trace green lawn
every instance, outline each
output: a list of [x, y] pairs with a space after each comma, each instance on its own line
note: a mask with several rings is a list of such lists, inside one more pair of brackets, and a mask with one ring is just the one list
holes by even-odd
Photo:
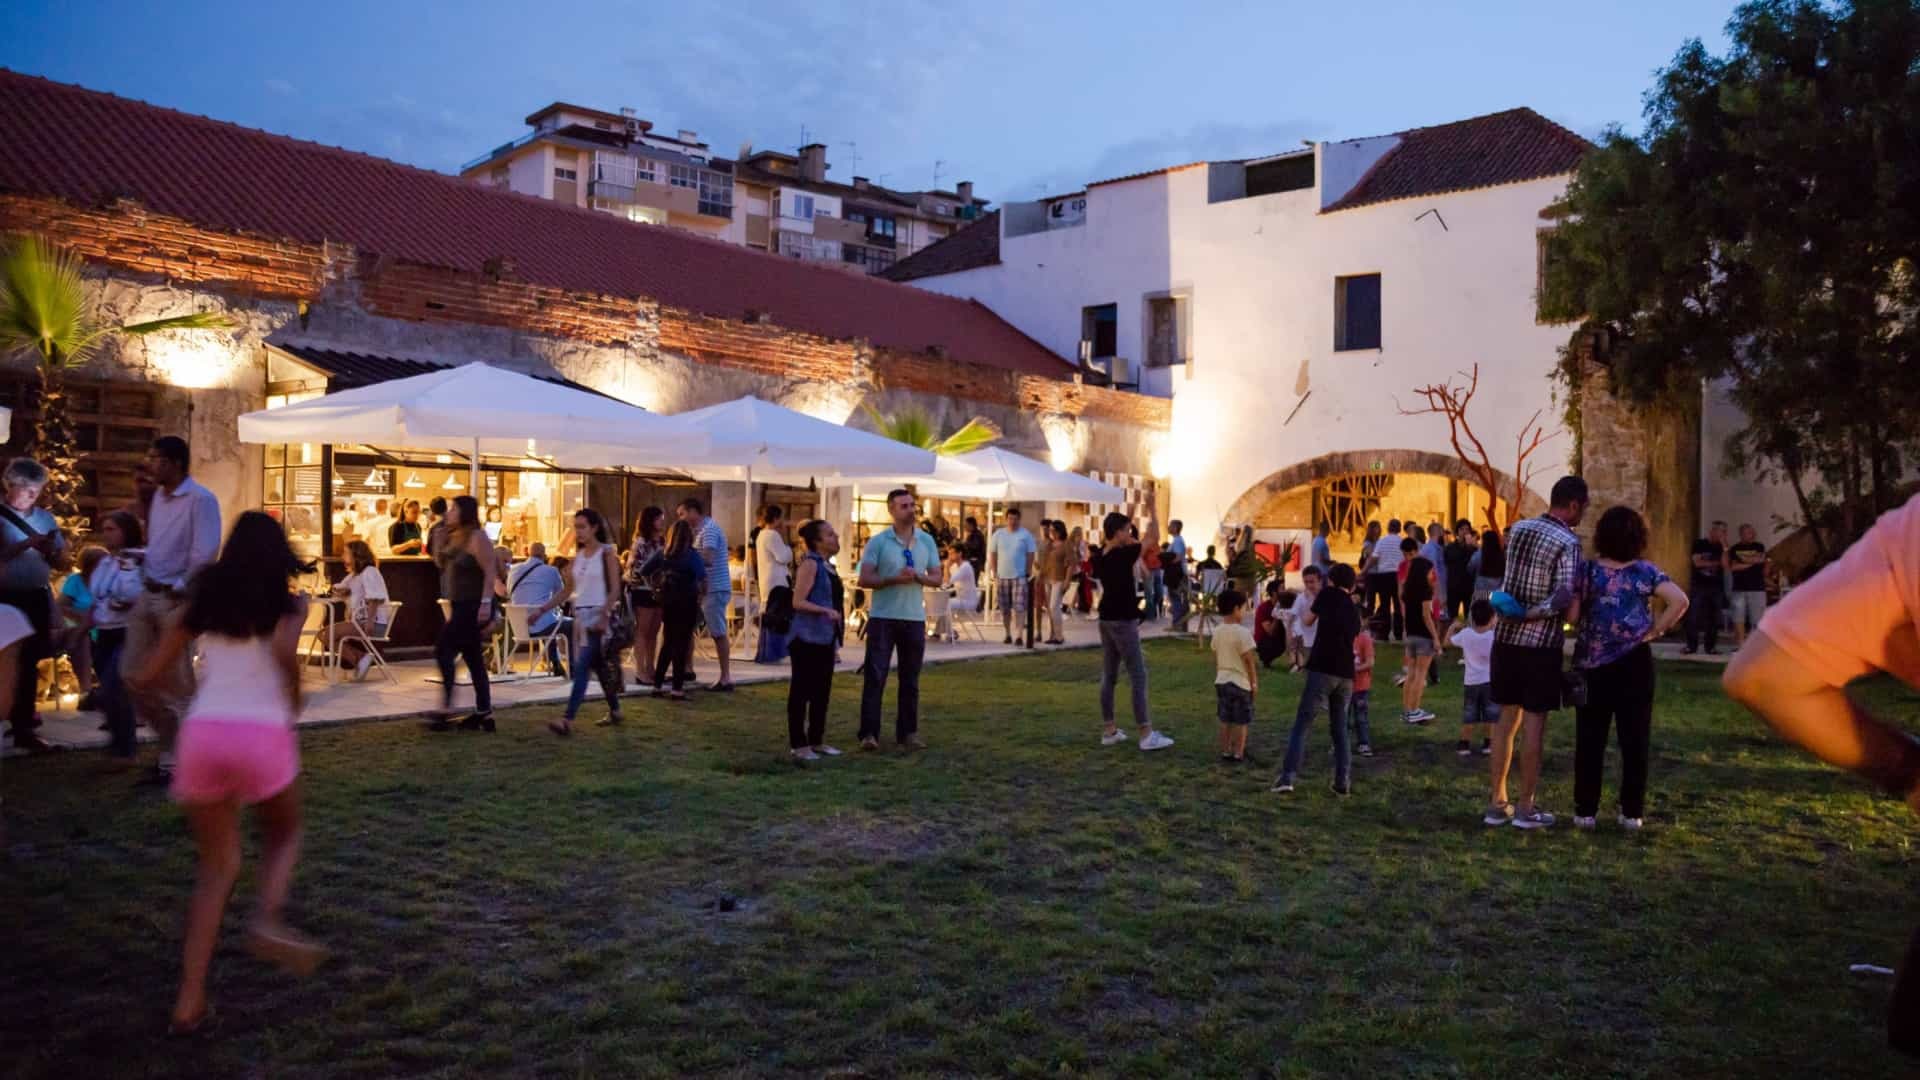
[[[1649, 822], [1642, 835], [1484, 828], [1484, 759], [1454, 757], [1455, 681], [1429, 697], [1442, 722], [1412, 730], [1376, 711], [1376, 759], [1357, 762], [1353, 799], [1328, 794], [1324, 721], [1316, 729], [1299, 795], [1267, 794], [1300, 682], [1270, 673], [1257, 706], [1253, 767], [1226, 768], [1215, 759], [1210, 659], [1187, 642], [1150, 645], [1155, 715], [1180, 745], [1156, 756], [1096, 744], [1098, 654], [1083, 651], [932, 668], [924, 683], [924, 755], [855, 755], [802, 770], [784, 761], [783, 686], [669, 708], [640, 702], [624, 728], [557, 741], [540, 728], [550, 708], [503, 713], [499, 735], [430, 735], [405, 722], [310, 731], [303, 736], [310, 830], [292, 917], [337, 950], [318, 976], [302, 983], [262, 968], [236, 947], [252, 889], [243, 876], [213, 979], [225, 1026], [206, 1043], [163, 1042], [192, 853], [176, 812], [89, 753], [9, 762], [4, 772], [13, 851], [0, 868], [0, 1042], [12, 1076], [539, 1076], [820, 1075], [1888, 1076], [1904, 1066], [1880, 1048], [1887, 982], [1848, 975], [1850, 961], [1894, 962], [1916, 920], [1908, 811], [1782, 746], [1718, 694], [1715, 669], [1663, 667]], [[1543, 804], [1570, 817], [1571, 718], [1555, 718]], [[830, 739], [851, 746], [859, 684], [838, 682]], [[1916, 700], [1878, 685], [1869, 694], [1909, 716]]]

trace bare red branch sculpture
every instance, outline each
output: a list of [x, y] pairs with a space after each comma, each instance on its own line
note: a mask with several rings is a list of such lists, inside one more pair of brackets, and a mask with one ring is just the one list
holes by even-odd
[[[1529, 458], [1545, 443], [1564, 434], [1563, 430], [1548, 431], [1540, 425], [1540, 412], [1536, 411], [1521, 428], [1517, 437], [1515, 466], [1511, 473], [1512, 489], [1503, 493], [1500, 475], [1484, 445], [1473, 429], [1468, 414], [1470, 404], [1477, 390], [1479, 369], [1476, 363], [1470, 372], [1458, 373], [1468, 381], [1462, 386], [1451, 380], [1415, 388], [1414, 392], [1426, 402], [1425, 408], [1399, 408], [1400, 414], [1410, 416], [1437, 414], [1445, 416], [1448, 422], [1450, 441], [1456, 456], [1475, 477], [1488, 496], [1487, 518], [1490, 527], [1503, 531], [1517, 519], [1524, 494], [1539, 467], [1529, 465]], [[1507, 504], [1506, 521], [1496, 518], [1495, 507], [1503, 498]]]

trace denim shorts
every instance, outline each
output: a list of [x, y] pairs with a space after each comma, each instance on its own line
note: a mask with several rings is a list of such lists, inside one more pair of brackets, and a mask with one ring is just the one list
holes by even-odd
[[1232, 683], [1216, 683], [1217, 714], [1220, 723], [1241, 726], [1249, 725], [1253, 718], [1253, 699], [1250, 691]]
[[728, 620], [731, 604], [731, 594], [715, 594], [709, 593], [702, 602], [702, 611], [708, 634], [716, 638], [725, 638], [728, 634]]
[[1410, 658], [1419, 657], [1432, 657], [1436, 655], [1435, 641], [1431, 638], [1419, 637], [1409, 634], [1404, 641], [1405, 654]]
[[1464, 686], [1463, 714], [1460, 722], [1464, 725], [1489, 725], [1497, 722], [1500, 715], [1500, 707], [1494, 703], [1491, 683], [1483, 683]]

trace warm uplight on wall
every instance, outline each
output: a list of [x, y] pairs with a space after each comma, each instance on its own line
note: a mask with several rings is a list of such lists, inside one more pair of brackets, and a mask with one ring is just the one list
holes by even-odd
[[1082, 448], [1076, 423], [1070, 418], [1049, 416], [1041, 418], [1041, 426], [1049, 451], [1049, 461], [1054, 469], [1071, 472], [1080, 461]]
[[205, 389], [226, 385], [237, 364], [233, 353], [216, 345], [192, 339], [206, 335], [176, 332], [151, 337], [145, 342], [149, 364], [166, 384], [187, 389]]
[[1074, 461], [1074, 456], [1070, 447], [1058, 447], [1050, 449], [1050, 463], [1054, 469], [1062, 471], [1071, 471]]
[[1171, 473], [1173, 462], [1172, 454], [1169, 448], [1163, 445], [1151, 453], [1149, 460], [1149, 468], [1152, 477], [1157, 480], [1166, 479]]

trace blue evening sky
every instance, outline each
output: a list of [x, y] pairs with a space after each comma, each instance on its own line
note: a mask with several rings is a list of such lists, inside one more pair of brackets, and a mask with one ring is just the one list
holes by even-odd
[[523, 116], [554, 99], [609, 109], [630, 104], [662, 130], [693, 129], [726, 156], [745, 142], [791, 151], [806, 136], [828, 144], [834, 179], [860, 174], [895, 187], [920, 188], [969, 178], [995, 202], [1076, 188], [1088, 181], [1179, 162], [1274, 153], [1309, 139], [1381, 134], [1526, 105], [1588, 136], [1616, 123], [1636, 131], [1651, 75], [1694, 35], [1719, 52], [1733, 0], [1444, 0], [1296, 3], [981, 0], [803, 3], [421, 2], [417, 1], [99, 3], [13, 0], [0, 6], [0, 66], [449, 172], [523, 131]]

